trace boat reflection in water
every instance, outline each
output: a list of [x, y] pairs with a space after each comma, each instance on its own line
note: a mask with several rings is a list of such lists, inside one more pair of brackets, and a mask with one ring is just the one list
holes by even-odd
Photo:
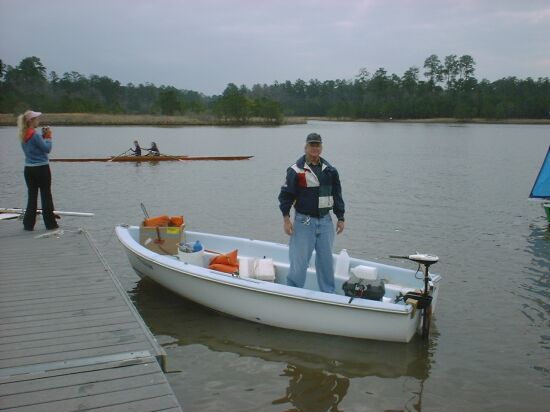
[[338, 375], [304, 367], [288, 364], [284, 371], [284, 376], [289, 377], [289, 384], [285, 395], [279, 399], [272, 401], [273, 405], [290, 403], [299, 410], [331, 411], [335, 411], [347, 393], [350, 383], [349, 379]]
[[[384, 380], [404, 378], [416, 380], [413, 399], [407, 398], [407, 404], [397, 408], [420, 411], [423, 382], [428, 378], [438, 330], [432, 327], [430, 341], [424, 341], [417, 336], [409, 344], [374, 341], [294, 331], [253, 323], [214, 312], [178, 296], [149, 279], [141, 279], [129, 294], [144, 320], [158, 340], [169, 350], [175, 346], [203, 345], [211, 351], [233, 353], [243, 357], [255, 357], [267, 361], [285, 364], [283, 375], [289, 380], [285, 393], [270, 402], [274, 405], [289, 403], [299, 410], [336, 411], [348, 392], [350, 379], [376, 377]], [[168, 370], [171, 362], [168, 356]], [[216, 380], [223, 379], [217, 375]]]
[[536, 352], [532, 354], [532, 364], [544, 371], [548, 358], [547, 351], [550, 344], [550, 338], [547, 327], [550, 316], [548, 309], [550, 306], [550, 297], [548, 293], [550, 289], [550, 255], [548, 252], [550, 249], [550, 223], [544, 222], [544, 225], [540, 224], [530, 224], [530, 232], [527, 238], [527, 248], [530, 252], [531, 258], [531, 263], [519, 269], [517, 274], [521, 276], [521, 281], [520, 286], [516, 293], [522, 300], [521, 311], [530, 322], [530, 327], [536, 330], [540, 337], [538, 341], [538, 348]]

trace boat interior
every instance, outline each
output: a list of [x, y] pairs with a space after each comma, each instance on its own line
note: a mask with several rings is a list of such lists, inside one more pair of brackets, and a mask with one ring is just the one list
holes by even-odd
[[[224, 255], [236, 250], [239, 268], [239, 277], [258, 279], [262, 281], [270, 281], [277, 284], [286, 285], [286, 278], [289, 272], [288, 245], [249, 239], [188, 231], [185, 231], [181, 244], [191, 245], [198, 240], [204, 248], [200, 251], [192, 253], [179, 251], [173, 258], [185, 264], [207, 268], [212, 260], [217, 256]], [[382, 300], [388, 303], [395, 303], [399, 295], [412, 291], [418, 291], [423, 288], [422, 271], [407, 269], [359, 259], [350, 258], [350, 270], [357, 266], [373, 268], [377, 274], [377, 278], [384, 280], [385, 294]], [[315, 251], [313, 253], [308, 270], [304, 289], [319, 291], [315, 269]], [[335, 275], [335, 294], [344, 295], [343, 284], [349, 280], [349, 276], [341, 276]], [[262, 273], [252, 270], [248, 274], [243, 272], [243, 261], [256, 268], [263, 262], [267, 264], [267, 276], [264, 268]], [[133, 239], [139, 242], [139, 227], [134, 226], [129, 228], [129, 232]], [[215, 271], [228, 276], [235, 276], [234, 274]], [[335, 266], [338, 256], [334, 254]], [[270, 277], [269, 266], [273, 267]]]

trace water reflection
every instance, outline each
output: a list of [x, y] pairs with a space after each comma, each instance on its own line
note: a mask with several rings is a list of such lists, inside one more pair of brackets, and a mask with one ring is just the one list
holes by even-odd
[[521, 295], [523, 299], [523, 305], [522, 312], [530, 321], [532, 327], [540, 328], [541, 347], [545, 348], [549, 347], [550, 339], [546, 327], [550, 310], [550, 224], [544, 222], [544, 225], [530, 224], [530, 233], [527, 237], [527, 250], [531, 256], [531, 264], [524, 269], [525, 273], [521, 286], [524, 292]]
[[176, 295], [151, 281], [146, 279], [139, 281], [130, 294], [141, 315], [160, 343], [167, 347], [201, 344], [216, 352], [228, 352], [243, 356], [249, 356], [286, 365], [282, 376], [289, 378], [285, 393], [271, 401], [273, 405], [290, 404], [299, 411], [339, 411], [338, 406], [346, 395], [352, 378], [376, 377], [386, 379], [394, 379], [404, 377], [413, 378], [417, 386], [413, 392], [416, 398], [408, 401], [406, 407], [412, 404], [411, 410], [420, 410], [423, 383], [428, 377], [437, 340], [437, 330], [434, 331], [432, 339], [428, 342], [417, 339], [408, 344], [371, 341], [290, 331], [233, 318], [208, 310]]
[[337, 406], [343, 399], [347, 393], [350, 383], [348, 378], [341, 377], [336, 374], [331, 374], [324, 371], [319, 371], [307, 368], [302, 368], [289, 364], [284, 371], [284, 376], [289, 377], [289, 384], [285, 396], [272, 402], [273, 405], [290, 403], [300, 411], [340, 411]]
[[142, 167], [142, 163], [144, 166], [155, 166], [159, 165], [160, 162], [157, 160], [158, 161], [152, 160], [148, 160], [146, 161], [142, 161], [130, 162], [133, 163], [135, 167]]

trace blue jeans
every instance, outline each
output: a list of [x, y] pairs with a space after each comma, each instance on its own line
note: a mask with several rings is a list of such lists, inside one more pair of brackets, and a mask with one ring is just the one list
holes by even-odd
[[294, 222], [293, 233], [290, 239], [289, 250], [290, 269], [287, 278], [287, 286], [303, 287], [305, 283], [307, 270], [313, 251], [316, 250], [316, 255], [315, 264], [319, 288], [322, 292], [333, 293], [335, 289], [334, 280], [334, 273], [332, 249], [335, 233], [335, 229], [329, 212], [324, 217], [318, 218], [310, 217], [296, 212]]

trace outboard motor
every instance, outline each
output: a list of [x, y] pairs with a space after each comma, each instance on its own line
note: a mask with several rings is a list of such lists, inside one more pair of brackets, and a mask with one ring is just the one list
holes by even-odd
[[357, 297], [377, 301], [381, 301], [383, 296], [385, 295], [385, 288], [383, 280], [377, 280], [371, 281], [364, 279], [359, 279], [356, 275], [351, 275], [348, 281], [344, 282], [342, 288], [346, 296], [353, 298]]
[[342, 288], [346, 296], [351, 297], [349, 304], [355, 297], [373, 300], [380, 301], [385, 294], [385, 280], [379, 279], [378, 280], [377, 269], [374, 267], [360, 265], [351, 269], [352, 274], [348, 280], [343, 284]]
[[431, 306], [432, 297], [429, 293], [429, 267], [439, 261], [438, 257], [433, 255], [416, 253], [408, 256], [390, 256], [390, 258], [398, 258], [411, 260], [419, 264], [419, 268], [422, 268], [424, 276], [424, 289], [422, 294], [411, 292], [407, 293], [404, 297], [405, 301], [410, 298], [417, 300], [418, 304], [417, 307], [423, 311], [422, 316], [422, 336], [427, 338], [429, 331], [428, 316], [428, 312], [431, 311], [430, 304]]

